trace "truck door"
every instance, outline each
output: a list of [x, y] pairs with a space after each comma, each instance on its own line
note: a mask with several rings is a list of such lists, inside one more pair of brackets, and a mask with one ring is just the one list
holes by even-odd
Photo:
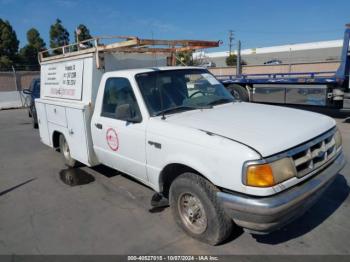
[[145, 140], [146, 128], [136, 99], [131, 84], [127, 78], [117, 77], [111, 77], [106, 80], [104, 88], [99, 91], [94, 114], [92, 120], [91, 126], [94, 149], [99, 161], [104, 164], [142, 180], [147, 181], [146, 169]]

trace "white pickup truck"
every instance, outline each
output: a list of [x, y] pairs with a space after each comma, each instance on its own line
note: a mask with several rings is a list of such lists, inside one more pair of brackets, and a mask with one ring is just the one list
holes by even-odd
[[[132, 176], [153, 189], [157, 194], [153, 201], [168, 199], [176, 222], [191, 236], [214, 245], [226, 240], [234, 227], [239, 226], [255, 233], [266, 233], [277, 229], [301, 215], [315, 202], [345, 164], [340, 134], [333, 119], [319, 114], [287, 108], [236, 101], [231, 95], [206, 69], [195, 67], [154, 67], [154, 57], [105, 54], [103, 70], [96, 67], [96, 54], [88, 53], [41, 61], [41, 98], [36, 100], [36, 105], [41, 139], [43, 143], [60, 150], [67, 165], [73, 167], [79, 162], [89, 166], [103, 164]], [[157, 57], [157, 65], [165, 63], [162, 57]], [[145, 68], [132, 69], [141, 66]]]

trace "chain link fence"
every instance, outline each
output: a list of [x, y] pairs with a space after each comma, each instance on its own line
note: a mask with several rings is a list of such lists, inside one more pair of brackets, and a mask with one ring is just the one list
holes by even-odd
[[[40, 70], [26, 71], [20, 71], [24, 68], [12, 68], [12, 70], [0, 71], [0, 110], [2, 109], [17, 108], [24, 107], [28, 106], [28, 100], [29, 102], [28, 96], [23, 93], [23, 89], [29, 88], [32, 80], [36, 78], [40, 77]], [[36, 67], [32, 69], [37, 69]]]

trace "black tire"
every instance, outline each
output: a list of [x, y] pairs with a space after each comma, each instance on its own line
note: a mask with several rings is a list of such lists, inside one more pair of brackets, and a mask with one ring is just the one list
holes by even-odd
[[32, 125], [34, 129], [38, 129], [38, 121], [37, 117], [36, 108], [34, 107], [31, 108], [32, 121]]
[[33, 116], [32, 121], [32, 125], [34, 129], [38, 129], [38, 125], [37, 121]]
[[[216, 194], [218, 190], [214, 185], [199, 175], [192, 173], [184, 173], [175, 179], [170, 188], [170, 206], [176, 223], [189, 235], [194, 238], [212, 245], [216, 245], [226, 240], [231, 234], [233, 227], [233, 221], [226, 215], [222, 206], [218, 201]], [[185, 204], [186, 201], [182, 202], [182, 200], [189, 195], [191, 195], [199, 200], [200, 206], [186, 204], [187, 206], [191, 206], [190, 211], [184, 212], [181, 209], [186, 209]], [[191, 223], [192, 209], [196, 210], [195, 215], [200, 221], [202, 218], [202, 223], [198, 222]], [[193, 226], [198, 223], [199, 230]], [[187, 219], [185, 213], [191, 219]], [[188, 202], [194, 201], [190, 198]], [[182, 207], [181, 203], [185, 203]], [[205, 224], [205, 227], [200, 226]]]
[[31, 118], [32, 116], [31, 111], [30, 113], [30, 109], [28, 109], [28, 117]]
[[235, 84], [231, 84], [226, 87], [234, 97], [238, 100], [245, 102], [249, 102], [249, 96], [247, 90], [243, 87], [239, 85]]
[[62, 155], [66, 166], [74, 168], [75, 167], [77, 167], [78, 163], [76, 160], [71, 157], [70, 152], [69, 146], [64, 136], [64, 135], [61, 134], [59, 138], [59, 143], [60, 151]]
[[34, 129], [38, 129], [38, 122], [36, 113], [35, 112], [32, 116], [32, 125]]

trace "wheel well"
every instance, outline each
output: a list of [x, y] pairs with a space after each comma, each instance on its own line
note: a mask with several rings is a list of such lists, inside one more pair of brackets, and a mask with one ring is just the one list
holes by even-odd
[[53, 143], [53, 147], [55, 148], [59, 148], [60, 144], [59, 146], [59, 138], [61, 134], [60, 132], [56, 131], [54, 131], [53, 134], [52, 139]]
[[160, 191], [164, 196], [168, 198], [169, 194], [170, 187], [172, 183], [177, 177], [186, 172], [191, 172], [201, 176], [206, 179], [204, 176], [194, 169], [185, 165], [181, 164], [173, 163], [175, 164], [170, 164], [165, 167], [161, 172], [159, 180], [160, 186]]

